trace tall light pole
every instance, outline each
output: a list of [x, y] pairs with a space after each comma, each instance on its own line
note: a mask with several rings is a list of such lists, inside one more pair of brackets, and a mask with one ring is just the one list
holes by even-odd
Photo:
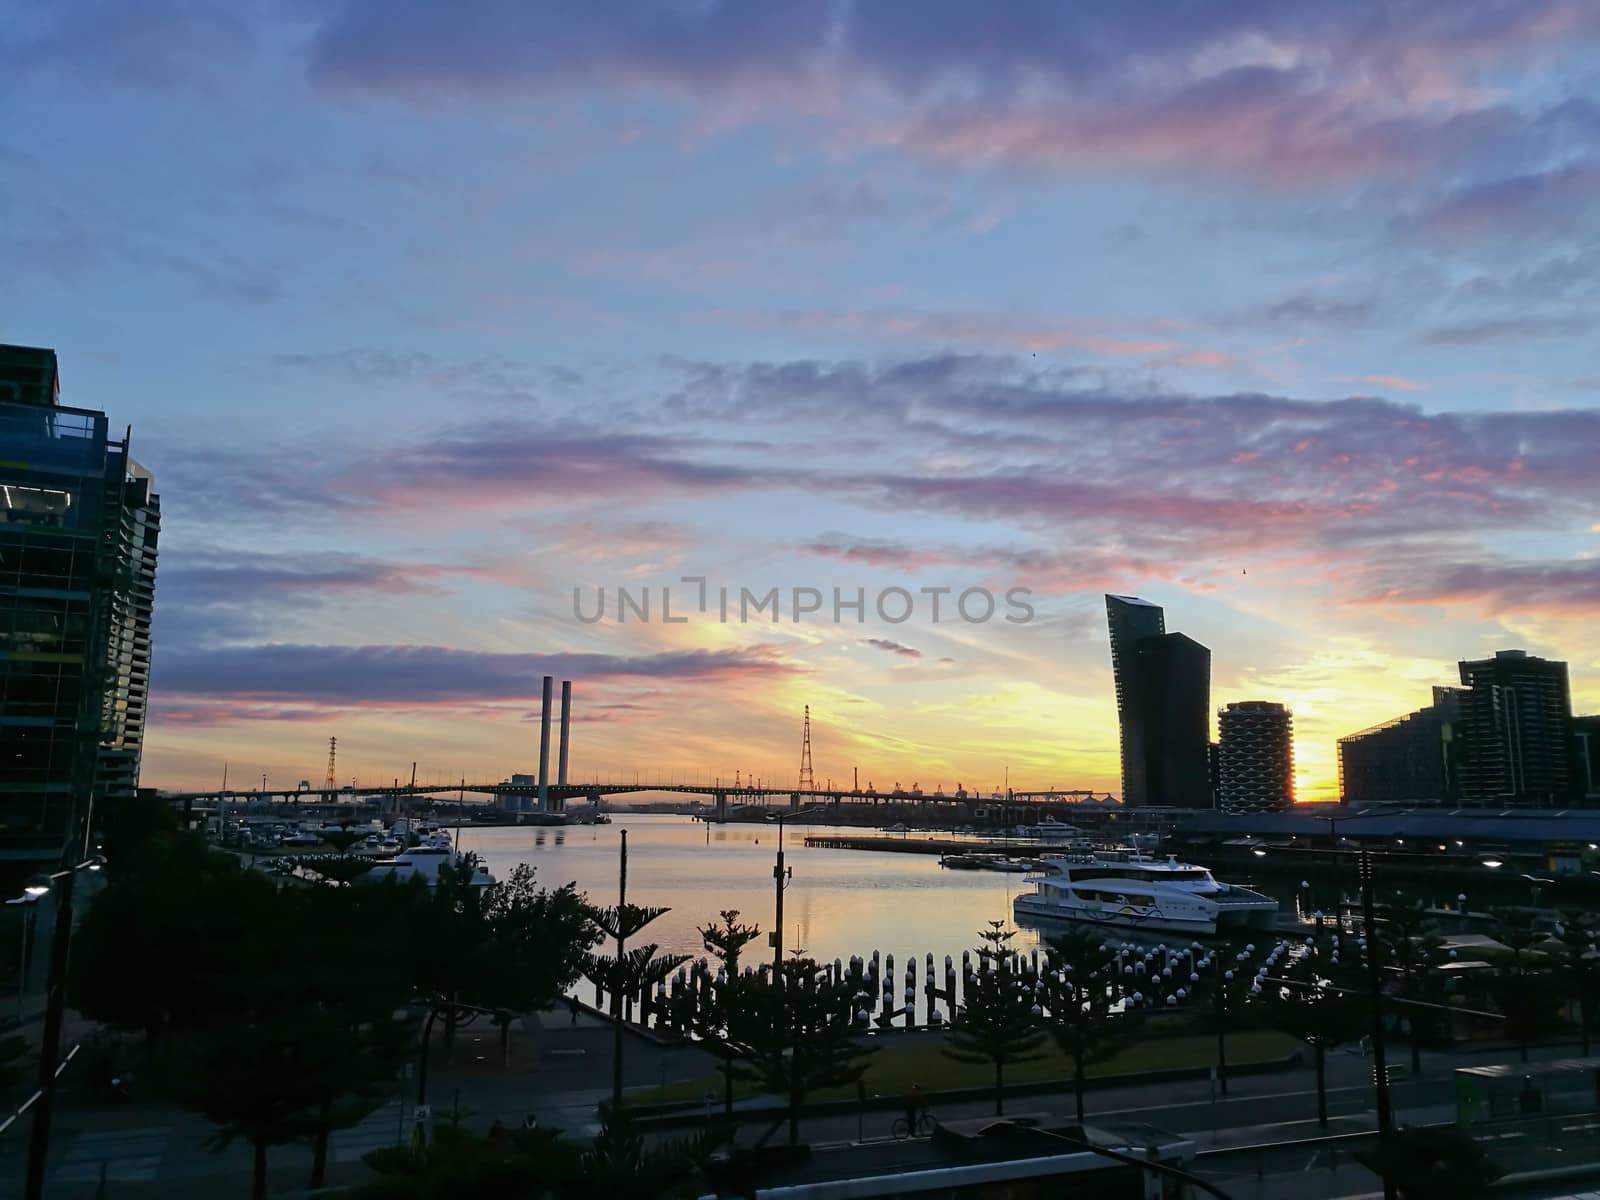
[[34, 1107], [24, 1200], [42, 1200], [64, 1008], [72, 926], [71, 906], [75, 876], [82, 869], [97, 870], [105, 864], [104, 856], [95, 855], [74, 866], [33, 880], [26, 889], [26, 894], [37, 897], [54, 890], [56, 906], [47, 988], [47, 1005], [41, 1043], [38, 1082], [39, 1099]]
[[792, 868], [785, 868], [783, 845], [783, 829], [785, 820], [797, 816], [809, 815], [811, 808], [787, 813], [781, 810], [768, 814], [767, 819], [776, 821], [779, 829], [779, 835], [775, 866], [773, 871], [775, 887], [775, 927], [771, 935], [771, 942], [774, 951], [773, 962], [775, 971], [781, 969], [783, 950], [783, 906], [784, 894], [792, 878]]
[[[1362, 850], [1359, 859], [1359, 869], [1364, 936], [1367, 944], [1365, 956], [1368, 980], [1375, 1076], [1377, 1118], [1380, 1155], [1391, 1142], [1393, 1120], [1384, 1046], [1384, 1022], [1382, 1012], [1382, 992], [1374, 892], [1374, 869], [1370, 851]], [[1396, 1187], [1386, 1173], [1383, 1177], [1384, 1200], [1396, 1200]]]

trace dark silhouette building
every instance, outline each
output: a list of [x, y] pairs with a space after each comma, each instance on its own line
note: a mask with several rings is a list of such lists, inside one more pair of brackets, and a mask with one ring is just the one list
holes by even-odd
[[1233, 702], [1218, 711], [1217, 806], [1224, 811], [1238, 813], [1280, 812], [1288, 809], [1294, 803], [1292, 731], [1292, 713], [1280, 703], [1264, 701]]
[[1338, 743], [1339, 774], [1341, 801], [1348, 804], [1407, 803], [1452, 804], [1459, 802], [1462, 754], [1461, 703], [1464, 689], [1445, 687], [1433, 688], [1433, 705], [1341, 738]]
[[1461, 789], [1463, 803], [1476, 805], [1561, 807], [1574, 799], [1573, 731], [1567, 663], [1529, 655], [1523, 650], [1501, 650], [1490, 659], [1461, 662], [1463, 753]]
[[132, 797], [137, 789], [150, 667], [150, 631], [160, 505], [149, 475], [128, 454], [128, 442], [111, 439], [105, 413], [61, 406], [56, 355], [50, 350], [0, 345], [0, 674], [0, 847], [10, 859], [56, 858], [98, 805]]
[[1212, 802], [1209, 763], [1209, 649], [1181, 633], [1166, 633], [1162, 607], [1136, 597], [1107, 595], [1106, 600], [1120, 732], [1123, 802], [1131, 806], [1209, 807]]
[[1600, 804], [1600, 715], [1573, 717], [1574, 767], [1574, 797], [1586, 805]]

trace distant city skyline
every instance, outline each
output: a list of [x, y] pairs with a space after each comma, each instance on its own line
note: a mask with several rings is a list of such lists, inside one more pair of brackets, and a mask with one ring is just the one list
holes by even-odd
[[[1510, 648], [1569, 663], [1573, 710], [1600, 713], [1600, 378], [1594, 363], [1600, 124], [1590, 118], [1600, 7], [1555, 0], [1439, 4], [973, 5], [488, 5], [472, 13], [435, 4], [155, 5], [124, 21], [83, 0], [23, 0], [4, 32], [6, 129], [0, 133], [0, 341], [58, 351], [63, 404], [108, 413], [161, 485], [161, 544], [141, 782], [177, 788], [322, 779], [329, 736], [337, 736], [341, 781], [504, 776], [536, 767], [540, 677], [575, 680], [572, 777], [650, 770], [793, 777], [808, 703], [818, 777], [989, 790], [1001, 784], [1121, 791], [1118, 723], [1102, 594], [1144, 596], [1211, 654], [1209, 708], [1270, 699], [1293, 711], [1296, 799], [1338, 798], [1337, 739], [1418, 709], [1467, 662]], [[577, 620], [573, 589], [685, 588], [685, 575], [753, 589], [905, 589], [920, 602], [911, 620], [640, 622]], [[922, 588], [987, 589], [1003, 607], [986, 623], [928, 619]], [[1032, 621], [1003, 620], [1010, 588], [1029, 588]]]

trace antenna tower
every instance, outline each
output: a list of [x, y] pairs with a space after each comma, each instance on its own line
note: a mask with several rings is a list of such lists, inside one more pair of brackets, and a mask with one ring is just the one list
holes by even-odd
[[809, 704], [804, 709], [803, 737], [798, 786], [798, 790], [803, 791], [815, 790], [812, 758], [811, 731], [809, 717]]
[[329, 737], [329, 750], [325, 781], [325, 787], [331, 791], [337, 789], [336, 776], [336, 737]]

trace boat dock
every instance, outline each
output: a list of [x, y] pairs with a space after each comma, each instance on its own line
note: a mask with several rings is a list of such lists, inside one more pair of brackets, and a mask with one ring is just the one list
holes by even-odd
[[974, 853], [1009, 853], [1029, 855], [1052, 849], [1065, 853], [1066, 847], [1053, 847], [1044, 842], [1002, 838], [976, 839], [929, 838], [889, 834], [867, 835], [827, 835], [806, 835], [804, 842], [805, 847], [935, 855]]

